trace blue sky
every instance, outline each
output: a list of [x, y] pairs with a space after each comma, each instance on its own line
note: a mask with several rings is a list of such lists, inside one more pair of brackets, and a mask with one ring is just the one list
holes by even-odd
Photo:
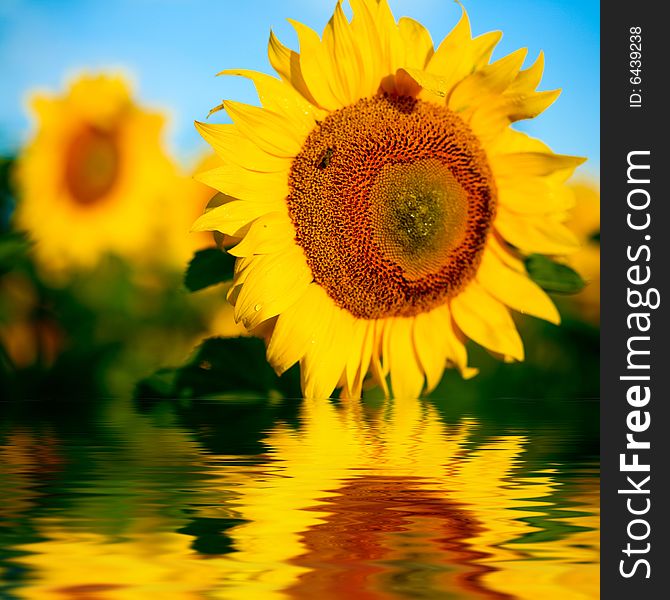
[[[145, 105], [166, 110], [171, 118], [166, 142], [185, 163], [192, 161], [207, 148], [193, 129], [193, 119], [204, 119], [209, 109], [225, 98], [255, 103], [255, 96], [249, 84], [236, 78], [215, 78], [215, 73], [226, 68], [247, 68], [270, 72], [266, 49], [271, 27], [285, 44], [298, 48], [287, 17], [299, 19], [321, 32], [331, 13], [335, 0], [233, 0], [0, 0], [0, 62], [3, 66], [3, 92], [0, 96], [0, 154], [15, 152], [31, 133], [24, 102], [31, 89], [61, 90], [69, 77], [83, 70], [113, 69], [131, 76], [137, 96]], [[589, 0], [464, 0], [475, 35], [497, 28], [505, 32], [494, 58], [520, 47], [529, 48], [529, 63], [544, 49], [547, 61], [541, 89], [563, 88], [560, 99], [536, 120], [524, 123], [521, 128], [549, 143], [555, 151], [586, 156], [591, 160], [582, 169], [597, 176], [599, 165], [599, 1]], [[427, 26], [437, 44], [453, 26], [461, 13], [458, 4], [449, 0], [389, 0], [395, 16], [411, 16]]]

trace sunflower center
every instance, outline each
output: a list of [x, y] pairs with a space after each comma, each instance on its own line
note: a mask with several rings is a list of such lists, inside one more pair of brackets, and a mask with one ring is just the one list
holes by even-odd
[[65, 185], [71, 197], [76, 203], [86, 206], [98, 203], [111, 191], [118, 179], [120, 156], [117, 139], [114, 133], [91, 126], [86, 126], [73, 138], [66, 152], [65, 169]]
[[376, 96], [335, 111], [313, 130], [293, 163], [289, 179], [290, 191], [287, 202], [296, 233], [296, 241], [303, 249], [314, 278], [338, 305], [357, 317], [366, 319], [413, 315], [430, 309], [456, 295], [475, 275], [495, 211], [496, 191], [484, 151], [466, 124], [451, 110], [409, 97]]

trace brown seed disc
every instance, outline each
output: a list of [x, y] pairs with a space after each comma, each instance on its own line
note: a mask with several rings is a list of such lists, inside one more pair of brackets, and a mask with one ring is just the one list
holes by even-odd
[[65, 186], [71, 198], [78, 204], [85, 206], [93, 205], [103, 200], [116, 184], [119, 174], [120, 159], [117, 139], [115, 133], [107, 131], [91, 126], [85, 126], [73, 138], [66, 152], [65, 159]]
[[303, 249], [314, 278], [338, 305], [359, 318], [371, 319], [395, 316], [408, 316], [427, 311], [457, 294], [475, 276], [496, 207], [496, 190], [484, 151], [466, 124], [451, 110], [418, 99], [383, 95], [363, 100], [334, 112], [314, 128], [293, 163], [289, 178], [288, 209], [296, 231], [296, 241]]

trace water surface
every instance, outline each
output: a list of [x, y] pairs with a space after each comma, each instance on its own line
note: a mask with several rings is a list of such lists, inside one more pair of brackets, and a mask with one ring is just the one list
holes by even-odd
[[2, 598], [58, 599], [75, 598], [91, 600], [160, 598], [339, 599], [590, 599], [598, 597], [598, 518], [597, 403], [583, 400], [577, 405], [499, 399], [466, 407], [435, 401], [346, 403], [288, 400], [131, 402], [112, 400], [103, 405], [26, 403], [4, 405], [0, 437], [0, 594]]

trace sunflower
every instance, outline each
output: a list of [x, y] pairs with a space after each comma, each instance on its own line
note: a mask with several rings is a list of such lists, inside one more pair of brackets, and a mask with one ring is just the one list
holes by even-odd
[[299, 38], [300, 53], [287, 48], [271, 33], [268, 58], [280, 79], [252, 71], [228, 70], [221, 74], [248, 77], [256, 86], [262, 107], [227, 101], [215, 109], [225, 109], [233, 124], [195, 124], [225, 164], [201, 175], [201, 180], [224, 194], [226, 202], [202, 215], [193, 227], [197, 230], [216, 230], [241, 240], [229, 251], [238, 258], [229, 297], [238, 319], [251, 329], [272, 319], [266, 356], [280, 374], [299, 360], [304, 394], [309, 397], [327, 397], [339, 386], [344, 396], [359, 396], [366, 376], [396, 397], [414, 397], [437, 386], [446, 366], [455, 366], [467, 378], [477, 371], [468, 367], [465, 343], [468, 337], [504, 360], [524, 360], [524, 349], [509, 309], [558, 323], [559, 315], [548, 295], [527, 277], [522, 258], [529, 253], [562, 255], [575, 249], [578, 243], [563, 223], [573, 198], [563, 183], [584, 159], [556, 154], [545, 144], [509, 127], [515, 121], [535, 117], [553, 103], [560, 91], [536, 91], [544, 67], [542, 55], [526, 70], [524, 48], [491, 63], [491, 55], [502, 33], [492, 32], [473, 38], [466, 12], [436, 50], [426, 29], [410, 18], [394, 19], [386, 0], [349, 0], [354, 14], [350, 22], [339, 1], [321, 37], [307, 26], [291, 20]]
[[36, 123], [36, 133], [20, 157], [17, 173], [19, 196], [15, 217], [16, 226], [29, 232], [36, 242], [35, 250], [38, 261], [47, 271], [58, 272], [71, 267], [93, 267], [104, 253], [111, 252], [126, 256], [140, 257], [159, 242], [161, 234], [154, 222], [176, 176], [175, 168], [163, 150], [161, 138], [164, 122], [163, 115], [143, 110], [133, 102], [127, 83], [120, 76], [102, 75], [82, 75], [72, 83], [65, 94], [50, 96], [39, 94], [32, 97], [31, 106]]
[[598, 324], [600, 319], [600, 201], [599, 186], [596, 181], [584, 179], [571, 182], [570, 186], [574, 192], [576, 200], [575, 207], [566, 223], [575, 234], [580, 242], [580, 249], [569, 257], [569, 264], [577, 270], [586, 282], [585, 289], [571, 298], [571, 303], [575, 305], [582, 317], [591, 323]]

